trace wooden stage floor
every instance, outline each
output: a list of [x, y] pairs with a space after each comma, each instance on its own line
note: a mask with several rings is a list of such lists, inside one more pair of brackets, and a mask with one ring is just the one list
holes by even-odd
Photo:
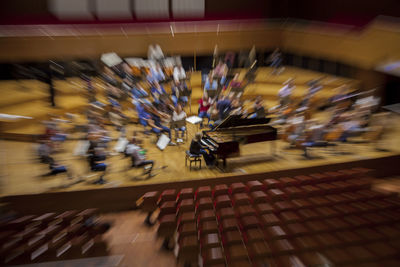
[[[168, 146], [164, 151], [160, 151], [154, 144], [154, 137], [144, 139], [144, 146], [147, 150], [147, 158], [155, 161], [155, 171], [157, 175], [148, 180], [133, 180], [132, 178], [140, 173], [141, 169], [134, 169], [126, 170], [131, 160], [120, 155], [108, 156], [109, 171], [105, 176], [109, 183], [104, 185], [95, 185], [84, 182], [78, 183], [65, 188], [64, 186], [73, 184], [75, 180], [91, 175], [86, 159], [73, 155], [73, 151], [78, 141], [72, 140], [66, 141], [63, 152], [56, 155], [55, 159], [69, 168], [75, 176], [72, 180], [67, 179], [66, 174], [61, 174], [51, 177], [40, 177], [49, 170], [47, 165], [38, 163], [35, 157], [35, 144], [26, 142], [0, 141], [0, 159], [1, 195], [9, 195], [30, 194], [48, 192], [81, 190], [106, 188], [175, 182], [260, 173], [302, 168], [391, 156], [400, 154], [400, 135], [397, 129], [387, 136], [386, 141], [381, 145], [392, 150], [388, 152], [377, 151], [371, 144], [341, 144], [333, 150], [324, 148], [311, 150], [310, 154], [316, 157], [312, 159], [304, 159], [300, 150], [287, 149], [288, 143], [276, 140], [277, 152], [277, 157], [271, 158], [269, 142], [258, 143], [241, 146], [241, 159], [228, 159], [228, 169], [225, 173], [215, 169], [209, 169], [205, 167], [203, 162], [202, 169], [189, 171], [189, 167], [185, 167], [185, 152], [188, 148], [192, 137], [198, 128], [193, 126], [188, 131], [188, 142], [178, 146]], [[160, 166], [168, 166], [164, 169], [156, 170]], [[110, 143], [111, 148], [115, 145], [116, 141]], [[92, 180], [97, 177], [90, 177], [85, 179]], [[128, 132], [133, 131], [132, 127]], [[393, 127], [400, 124], [396, 123]]]
[[[168, 166], [164, 169], [154, 171], [157, 175], [148, 180], [131, 180], [142, 171], [138, 169], [126, 170], [131, 160], [120, 155], [110, 156], [107, 160], [109, 170], [105, 177], [109, 183], [101, 186], [85, 182], [74, 183], [81, 178], [92, 180], [96, 177], [86, 177], [91, 175], [86, 159], [72, 155], [78, 141], [74, 140], [69, 140], [64, 143], [64, 151], [55, 156], [56, 161], [68, 167], [74, 175], [73, 180], [68, 180], [64, 174], [53, 177], [42, 177], [43, 174], [49, 171], [48, 166], [38, 162], [35, 155], [35, 143], [0, 140], [0, 195], [36, 194], [46, 192], [70, 191], [143, 185], [195, 180], [279, 171], [325, 165], [391, 156], [400, 154], [400, 141], [399, 118], [394, 117], [391, 132], [387, 135], [383, 146], [390, 148], [390, 152], [375, 151], [373, 144], [345, 144], [338, 146], [335, 150], [329, 149], [315, 149], [310, 152], [317, 158], [306, 161], [302, 156], [302, 151], [285, 149], [289, 144], [276, 140], [277, 156], [271, 159], [269, 142], [246, 145], [241, 147], [242, 159], [228, 159], [228, 169], [225, 173], [215, 169], [206, 168], [204, 162], [201, 170], [190, 170], [185, 165], [185, 152], [188, 148], [192, 138], [199, 129], [195, 126], [189, 125], [188, 134], [188, 140], [185, 144], [177, 146], [169, 146], [163, 151], [158, 150], [154, 143], [154, 137], [144, 137], [144, 147], [147, 151], [147, 158], [156, 161], [155, 168]], [[22, 115], [33, 116], [34, 120], [20, 123], [20, 125], [9, 129], [10, 133], [43, 133], [43, 126], [39, 121], [46, 118], [51, 109], [46, 105], [47, 97], [43, 90], [47, 90], [44, 85], [35, 81], [23, 81], [24, 86], [32, 85], [31, 90], [37, 90], [36, 94], [30, 95], [27, 89], [21, 89], [15, 81], [1, 82], [8, 90], [6, 96], [10, 96], [9, 103], [3, 99], [0, 103], [0, 112], [9, 113], [20, 111]], [[270, 68], [260, 68], [255, 83], [247, 87], [244, 95], [247, 100], [256, 95], [262, 95], [266, 101], [266, 106], [271, 107], [277, 103], [276, 95], [283, 82], [290, 77], [296, 76], [296, 84], [295, 97], [301, 97], [307, 88], [305, 83], [311, 79], [321, 77], [320, 73], [294, 68], [287, 68], [281, 76], [270, 75]], [[86, 101], [83, 87], [78, 86], [79, 80], [66, 81], [57, 81], [58, 98], [61, 108], [57, 109], [57, 114], [78, 108], [84, 108]], [[344, 82], [349, 83], [357, 83], [357, 81], [326, 75], [325, 86], [319, 93], [321, 99], [326, 99], [334, 93], [332, 89]], [[192, 74], [191, 82], [193, 90], [192, 111], [197, 110], [197, 100], [201, 97], [200, 72]], [[143, 130], [136, 125], [130, 125], [128, 131], [128, 138], [133, 130]], [[18, 97], [12, 97], [15, 90], [19, 90]], [[118, 135], [114, 130], [111, 134], [115, 139]], [[114, 147], [115, 141], [110, 144], [110, 148]], [[43, 110], [38, 109], [43, 106]]]

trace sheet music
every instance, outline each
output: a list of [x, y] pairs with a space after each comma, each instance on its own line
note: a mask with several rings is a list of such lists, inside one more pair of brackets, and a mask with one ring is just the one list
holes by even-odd
[[195, 116], [193, 116], [186, 118], [186, 120], [188, 123], [195, 124], [200, 124], [198, 123], [202, 122], [202, 118], [199, 117], [194, 115]]
[[169, 144], [170, 140], [166, 135], [162, 134], [158, 140], [156, 146], [157, 144], [157, 146], [160, 150], [164, 150], [167, 146]]

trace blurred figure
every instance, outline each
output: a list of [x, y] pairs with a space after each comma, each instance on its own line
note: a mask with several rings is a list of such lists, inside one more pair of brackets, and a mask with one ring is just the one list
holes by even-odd
[[207, 167], [211, 167], [215, 165], [215, 156], [211, 153], [207, 152], [205, 147], [203, 147], [201, 143], [202, 133], [199, 132], [195, 134], [195, 136], [191, 142], [190, 148], [189, 150], [191, 154], [199, 155], [203, 155], [203, 158], [206, 163]]
[[132, 164], [131, 162], [131, 167], [144, 167], [150, 165], [150, 169], [149, 171], [150, 173], [153, 167], [155, 161], [151, 160], [146, 160], [146, 159], [142, 152], [143, 149], [142, 149], [134, 136], [129, 143], [126, 148], [126, 155], [130, 156], [131, 158]]
[[[172, 116], [172, 121], [177, 122], [175, 121], [180, 121], [185, 120], [187, 116], [185, 112], [183, 110], [181, 105], [179, 104], [178, 104], [175, 109]], [[176, 142], [178, 143], [182, 143], [185, 134], [186, 128], [185, 126], [181, 126], [183, 127], [173, 129], [175, 130]], [[179, 138], [179, 130], [181, 133], [181, 138]]]
[[148, 59], [152, 60], [161, 61], [164, 57], [164, 55], [161, 48], [158, 44], [150, 44], [148, 48]]
[[276, 48], [270, 56], [269, 55], [268, 62], [270, 62], [270, 67], [273, 67], [272, 74], [279, 74], [283, 71], [283, 67], [281, 70], [282, 64], [282, 55], [279, 49], [280, 48]]
[[174, 67], [173, 76], [175, 82], [178, 82], [186, 79], [186, 73], [184, 69], [180, 63], [179, 65], [178, 65]]
[[253, 113], [249, 115], [249, 118], [265, 118], [266, 114], [265, 109], [263, 105], [263, 101], [260, 97], [256, 99], [254, 105], [254, 109]]
[[289, 104], [290, 102], [290, 98], [293, 91], [296, 88], [294, 84], [294, 78], [289, 78], [285, 83], [284, 81], [283, 87], [279, 90], [278, 95], [280, 106], [283, 107]]
[[[199, 101], [199, 111], [198, 116], [203, 119], [206, 118], [208, 119], [207, 123], [209, 123], [210, 119], [210, 115], [208, 112], [209, 109], [211, 105], [210, 102], [210, 100], [207, 93], [205, 91], [203, 95], [203, 96]], [[200, 127], [203, 127], [203, 122], [201, 122]]]

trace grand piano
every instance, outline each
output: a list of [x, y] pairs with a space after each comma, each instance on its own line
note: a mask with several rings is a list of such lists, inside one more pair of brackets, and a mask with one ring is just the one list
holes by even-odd
[[240, 144], [245, 144], [268, 141], [272, 141], [277, 139], [277, 129], [269, 125], [270, 118], [243, 118], [239, 115], [230, 115], [219, 125], [212, 130], [208, 131], [203, 131], [203, 136], [201, 141], [202, 145], [206, 147], [215, 155], [217, 159], [222, 159], [223, 163], [223, 167], [226, 167], [226, 159], [229, 157], [236, 157], [240, 155]]

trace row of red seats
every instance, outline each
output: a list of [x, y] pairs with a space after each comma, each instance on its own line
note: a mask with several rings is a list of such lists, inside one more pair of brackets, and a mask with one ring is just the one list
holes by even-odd
[[[158, 235], [168, 239], [174, 236], [176, 257], [180, 260], [197, 266], [199, 253], [201, 265], [258, 266], [305, 266], [315, 266], [326, 264], [350, 264], [370, 262], [375, 263], [384, 259], [390, 264], [399, 251], [400, 231], [400, 200], [392, 195], [386, 195], [369, 190], [370, 180], [367, 176], [368, 169], [353, 169], [327, 173], [250, 182], [215, 186], [213, 190], [208, 185], [197, 189], [185, 188], [179, 191], [173, 189], [145, 194], [138, 202], [147, 211], [151, 211], [157, 206], [159, 222]], [[358, 252], [356, 257], [348, 252]]]
[[2, 216], [0, 224], [0, 258], [1, 264], [20, 264], [86, 257], [89, 255], [105, 254], [107, 248], [105, 243], [102, 239], [102, 234], [108, 230], [109, 225], [102, 224], [98, 223], [96, 217], [97, 213], [97, 209], [87, 209], [82, 211], [72, 210], [61, 213], [46, 213], [41, 215], [13, 216]]

